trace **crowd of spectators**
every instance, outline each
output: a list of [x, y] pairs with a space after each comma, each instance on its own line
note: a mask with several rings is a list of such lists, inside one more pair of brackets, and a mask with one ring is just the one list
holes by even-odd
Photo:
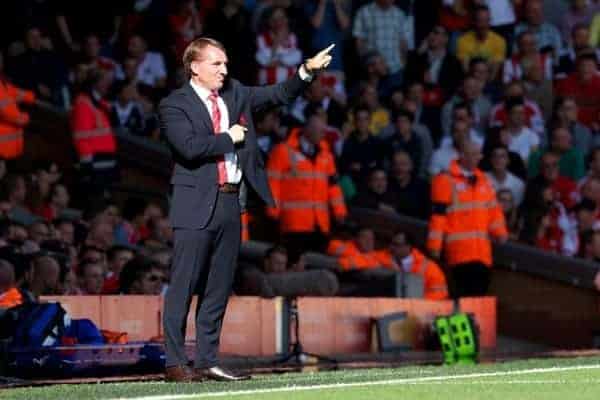
[[[330, 68], [313, 81], [302, 96], [286, 109], [266, 110], [256, 116], [257, 141], [268, 166], [274, 149], [288, 140], [294, 127], [307, 132], [315, 143], [324, 143], [336, 164], [330, 174], [341, 189], [345, 204], [426, 219], [430, 216], [430, 178], [447, 169], [466, 143], [475, 143], [483, 154], [479, 167], [489, 176], [503, 210], [511, 240], [524, 242], [550, 252], [600, 261], [600, 48], [600, 1], [590, 0], [482, 0], [235, 0], [195, 1], [139, 0], [90, 3], [53, 0], [7, 1], [0, 33], [5, 79], [68, 112], [91, 74], [101, 72], [105, 90], [97, 92], [112, 127], [161, 142], [155, 109], [162, 96], [187, 80], [180, 61], [184, 47], [194, 38], [204, 34], [222, 42], [228, 50], [229, 74], [247, 84], [279, 83], [294, 73], [304, 58], [335, 42]], [[0, 166], [2, 220], [0, 234], [2, 256], [0, 289], [18, 285], [36, 294], [162, 293], [168, 281], [169, 249], [172, 234], [164, 210], [158, 205], [133, 197], [121, 206], [109, 200], [89, 203], [84, 211], [69, 208], [71, 188], [65, 185], [55, 162], [41, 163], [26, 171], [14, 171], [3, 162]], [[276, 247], [269, 252], [263, 272], [280, 273], [276, 261], [293, 254], [286, 271], [299, 270], [297, 249]], [[548, 12], [548, 4], [567, 10], [559, 19]], [[336, 281], [319, 290], [330, 294], [338, 290]], [[341, 212], [333, 223], [345, 223]], [[336, 231], [319, 232], [332, 239]]]

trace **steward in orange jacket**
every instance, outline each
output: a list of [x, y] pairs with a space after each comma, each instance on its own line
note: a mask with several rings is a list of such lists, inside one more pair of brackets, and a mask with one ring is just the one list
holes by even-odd
[[116, 150], [116, 143], [115, 139], [106, 110], [110, 107], [104, 100], [93, 102], [92, 96], [86, 93], [81, 93], [75, 98], [71, 113], [71, 125], [73, 136], [74, 144], [80, 159], [90, 159], [95, 155], [99, 153], [115, 154]]
[[24, 152], [23, 128], [29, 123], [29, 115], [19, 110], [19, 103], [28, 103], [30, 104], [35, 102], [35, 96], [33, 92], [20, 89], [9, 83], [4, 77], [0, 77], [0, 157], [7, 159], [14, 159], [20, 157]]
[[391, 267], [391, 264], [385, 265], [387, 258], [384, 251], [362, 249], [360, 245], [355, 240], [344, 240], [334, 239], [329, 242], [327, 253], [332, 256], [336, 257], [340, 266], [344, 271], [361, 270], [366, 270], [380, 268], [387, 268]]
[[445, 263], [451, 268], [457, 291], [457, 297], [466, 296], [484, 295], [489, 285], [489, 269], [492, 265], [492, 249], [490, 237], [494, 237], [501, 242], [505, 241], [508, 235], [502, 210], [497, 201], [495, 191], [485, 174], [476, 167], [481, 159], [481, 148], [476, 144], [467, 141], [462, 147], [459, 159], [452, 162], [448, 171], [444, 171], [433, 178], [431, 191], [432, 213], [429, 223], [427, 248], [435, 258], [440, 257], [443, 250]]
[[336, 218], [341, 220], [346, 217], [347, 211], [341, 190], [337, 182], [337, 174], [333, 155], [330, 150], [328, 145], [322, 137], [322, 132], [318, 126], [320, 117], [313, 115], [306, 127], [302, 129], [296, 128], [291, 131], [288, 139], [274, 148], [268, 162], [267, 171], [270, 187], [277, 207], [267, 208], [267, 215], [279, 220], [281, 233], [308, 233], [319, 231], [324, 234], [329, 234], [331, 225], [330, 218], [330, 208]]

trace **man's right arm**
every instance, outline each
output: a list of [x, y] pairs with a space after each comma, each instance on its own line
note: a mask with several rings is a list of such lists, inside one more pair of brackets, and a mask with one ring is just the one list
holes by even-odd
[[159, 108], [161, 133], [166, 137], [170, 145], [182, 156], [187, 160], [199, 159], [221, 155], [234, 151], [235, 149], [233, 140], [229, 134], [221, 134], [213, 135], [208, 133], [202, 134], [193, 131], [193, 126], [188, 116], [182, 108], [162, 101]]

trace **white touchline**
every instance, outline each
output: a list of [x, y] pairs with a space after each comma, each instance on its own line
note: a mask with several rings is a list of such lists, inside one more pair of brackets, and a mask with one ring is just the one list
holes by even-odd
[[122, 397], [110, 400], [180, 400], [206, 398], [214, 397], [235, 396], [272, 393], [329, 389], [339, 389], [353, 387], [376, 386], [383, 385], [406, 384], [414, 384], [430, 382], [443, 381], [462, 379], [491, 377], [532, 374], [594, 369], [600, 369], [600, 364], [594, 364], [592, 365], [586, 365], [563, 367], [537, 368], [511, 371], [502, 371], [486, 373], [479, 373], [456, 375], [422, 377], [372, 381], [314, 385], [310, 386], [290, 386], [275, 388], [254, 389], [244, 390], [200, 393], [194, 394], [164, 395], [137, 397]]

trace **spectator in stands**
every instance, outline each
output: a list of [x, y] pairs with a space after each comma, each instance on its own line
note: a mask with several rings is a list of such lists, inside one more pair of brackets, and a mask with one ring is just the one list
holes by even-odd
[[447, 171], [453, 161], [457, 159], [459, 154], [458, 151], [466, 141], [472, 141], [469, 136], [471, 131], [467, 122], [463, 120], [455, 120], [452, 124], [451, 136], [452, 140], [448, 142], [443, 142], [439, 149], [436, 150], [433, 154], [429, 170], [430, 175], [434, 176], [443, 171]]
[[16, 286], [14, 266], [9, 262], [0, 258], [0, 316], [4, 310], [19, 305], [24, 301], [20, 290]]
[[519, 217], [519, 208], [515, 201], [513, 194], [509, 189], [501, 189], [497, 191], [497, 200], [501, 207], [503, 212], [507, 227], [509, 240], [518, 240], [521, 228], [521, 220]]
[[257, 138], [257, 144], [260, 150], [263, 160], [268, 159], [271, 151], [275, 144], [279, 143], [284, 138], [284, 133], [280, 123], [280, 116], [278, 110], [270, 109], [254, 114], [254, 120]]
[[353, 112], [353, 119], [355, 128], [344, 142], [341, 156], [339, 160], [340, 173], [345, 174], [350, 176], [356, 184], [361, 184], [367, 177], [369, 171], [379, 165], [381, 161], [381, 142], [371, 135], [369, 128], [371, 114], [368, 108], [364, 107], [356, 107]]
[[585, 260], [591, 261], [595, 263], [600, 263], [600, 231], [596, 230], [587, 230], [582, 235], [582, 240], [580, 256]]
[[579, 181], [577, 185], [581, 188], [589, 179], [596, 179], [600, 180], [600, 147], [594, 147], [591, 151], [589, 155], [588, 162], [588, 168], [586, 176]]
[[414, 241], [406, 232], [400, 231], [395, 233], [389, 246], [389, 251], [385, 253], [384, 265], [392, 267], [393, 269], [418, 275], [423, 278], [423, 298], [431, 300], [443, 300], [448, 298], [448, 290], [446, 280], [444, 273], [436, 263], [428, 258], [414, 246]]
[[523, 199], [525, 188], [525, 184], [523, 180], [516, 176], [508, 170], [509, 162], [509, 152], [508, 148], [502, 145], [498, 145], [491, 150], [490, 164], [491, 168], [486, 174], [497, 193], [498, 193], [502, 190], [506, 190], [510, 191], [514, 205], [514, 207], [518, 207], [521, 203]]
[[0, 51], [0, 101], [4, 105], [0, 110], [0, 138], [2, 142], [0, 146], [0, 157], [6, 160], [12, 160], [18, 158], [23, 155], [24, 145], [23, 130], [29, 123], [30, 118], [28, 114], [20, 110], [19, 106], [21, 103], [30, 104], [34, 103], [36, 99], [33, 92], [24, 90], [17, 87], [12, 84], [4, 73], [4, 57]]
[[[329, 242], [327, 250], [328, 254], [337, 258], [340, 268], [344, 271], [350, 271], [373, 270], [385, 268], [383, 263], [386, 259], [384, 252], [375, 250], [375, 234], [372, 228], [368, 227], [361, 227], [354, 233], [352, 240], [346, 240], [334, 239]], [[387, 264], [387, 268], [392, 268], [391, 264]]]
[[122, 67], [115, 61], [111, 58], [101, 55], [102, 45], [98, 36], [98, 35], [92, 33], [87, 35], [83, 40], [82, 59], [83, 64], [87, 66], [88, 70], [102, 70], [112, 74], [117, 79], [123, 79], [123, 74]]
[[439, 174], [432, 180], [432, 213], [429, 224], [427, 247], [434, 259], [441, 259], [442, 250], [444, 254], [444, 261], [449, 267], [456, 286], [454, 297], [485, 295], [490, 281], [490, 269], [493, 263], [490, 237], [500, 242], [504, 242], [508, 236], [503, 213], [496, 199], [496, 193], [485, 174], [476, 167], [481, 160], [481, 147], [467, 140], [460, 149], [460, 158], [452, 162], [448, 171]]
[[90, 260], [84, 261], [78, 266], [79, 284], [82, 294], [91, 295], [99, 295], [103, 293], [102, 289], [103, 289], [105, 278], [104, 279], [105, 269], [101, 263]]
[[593, 139], [590, 129], [578, 121], [578, 107], [576, 101], [571, 97], [561, 97], [556, 100], [554, 107], [554, 111], [553, 122], [555, 126], [564, 128], [568, 130], [572, 138], [573, 146], [583, 153], [584, 157], [588, 155], [592, 149], [593, 145]]
[[129, 39], [127, 47], [127, 56], [136, 61], [136, 81], [152, 89], [154, 95], [159, 95], [162, 89], [166, 87], [167, 79], [167, 72], [164, 59], [161, 53], [158, 52], [148, 51], [148, 46], [145, 39], [139, 35], [134, 35]]
[[531, 205], [526, 201], [531, 196], [537, 196], [545, 186], [551, 186], [553, 194], [552, 198], [560, 201], [569, 211], [579, 200], [579, 194], [577, 184], [571, 178], [560, 175], [559, 165], [560, 155], [552, 152], [546, 152], [541, 156], [540, 163], [540, 171], [539, 175], [532, 179], [527, 183], [524, 206], [529, 207], [526, 209], [531, 209]]
[[477, 79], [483, 85], [482, 93], [494, 102], [501, 97], [501, 86], [498, 79], [492, 75], [492, 70], [489, 61], [483, 58], [475, 57], [470, 60], [468, 66], [467, 75], [472, 76]]
[[113, 227], [105, 218], [101, 218], [92, 222], [89, 231], [85, 240], [85, 245], [90, 246], [95, 246], [103, 250], [107, 249], [113, 245]]
[[600, 3], [588, 0], [571, 0], [569, 12], [565, 15], [562, 21], [561, 31], [563, 39], [569, 41], [571, 33], [576, 26], [589, 26], [596, 14], [600, 13]]
[[46, 221], [50, 221], [61, 216], [64, 211], [69, 207], [70, 197], [67, 187], [61, 183], [54, 183], [51, 187], [47, 198], [38, 214], [43, 217]]
[[422, 176], [427, 168], [425, 154], [425, 147], [423, 141], [413, 129], [414, 114], [406, 109], [399, 111], [394, 117], [395, 129], [393, 135], [385, 140], [383, 145], [386, 152], [385, 157], [387, 165], [390, 165], [393, 154], [397, 151], [403, 150], [410, 154], [415, 168], [415, 175]]
[[504, 83], [508, 83], [514, 80], [521, 80], [524, 76], [524, 71], [523, 67], [524, 63], [535, 61], [539, 62], [542, 66], [543, 76], [545, 80], [549, 80], [553, 79], [553, 59], [552, 54], [546, 53], [541, 53], [538, 49], [536, 41], [536, 37], [534, 33], [529, 31], [523, 31], [517, 38], [517, 51], [508, 59], [503, 63], [503, 70], [502, 79]]
[[[492, 150], [499, 146], [508, 148], [511, 140], [511, 134], [506, 128], [490, 128], [487, 133], [484, 148], [484, 158], [480, 164], [480, 169], [487, 171], [491, 170], [491, 158]], [[508, 170], [517, 177], [525, 182], [527, 178], [527, 170], [524, 162], [519, 154], [509, 149], [508, 151], [509, 157], [509, 161]]]
[[491, 77], [496, 77], [506, 56], [506, 43], [503, 37], [494, 32], [490, 28], [490, 9], [486, 6], [477, 6], [473, 12], [473, 29], [460, 36], [457, 43], [457, 57], [463, 64], [464, 69], [467, 70], [471, 59], [476, 58], [482, 58], [488, 61], [491, 68]]
[[276, 245], [268, 249], [263, 257], [262, 268], [251, 266], [241, 268], [235, 287], [236, 293], [243, 295], [256, 295], [269, 298], [279, 296], [290, 298], [305, 296], [333, 296], [337, 293], [339, 286], [338, 280], [333, 272], [325, 270], [305, 270], [304, 256], [300, 257], [297, 263], [289, 266], [288, 259], [288, 253], [285, 247]]
[[391, 120], [389, 111], [383, 106], [382, 106], [378, 97], [376, 88], [372, 85], [367, 83], [362, 83], [359, 91], [358, 106], [365, 107], [371, 112], [370, 132], [377, 137], [384, 128], [390, 124]]
[[424, 85], [418, 82], [414, 82], [408, 85], [406, 95], [402, 103], [402, 108], [396, 114], [403, 109], [409, 111], [415, 116], [412, 125], [412, 129], [421, 142], [423, 149], [423, 159], [421, 163], [422, 168], [416, 171], [422, 177], [426, 175], [426, 171], [431, 159], [434, 148], [433, 139], [431, 133], [431, 129], [441, 129], [438, 122], [440, 117], [440, 109], [437, 107], [426, 106], [424, 99], [425, 94]]
[[60, 106], [65, 105], [61, 90], [66, 83], [66, 68], [61, 59], [60, 55], [56, 53], [42, 35], [41, 31], [36, 27], [30, 27], [25, 33], [24, 43], [25, 47], [24, 51], [20, 54], [12, 59], [7, 59], [7, 72], [16, 85], [34, 93], [36, 97]]
[[543, 67], [540, 60], [534, 59], [523, 61], [523, 84], [524, 96], [539, 106], [543, 116], [547, 119], [547, 116], [552, 114], [552, 108], [554, 101], [554, 84], [552, 79], [545, 79]]
[[280, 83], [293, 76], [302, 60], [302, 53], [298, 44], [298, 39], [295, 33], [290, 31], [287, 17], [285, 9], [281, 7], [275, 7], [270, 10], [268, 30], [260, 34], [257, 38], [257, 45], [256, 60], [259, 65], [258, 79], [257, 80], [260, 85]]
[[140, 230], [142, 226], [144, 226], [147, 220], [145, 213], [148, 203], [144, 199], [135, 197], [128, 197], [123, 208], [122, 219], [115, 229], [115, 243], [123, 245], [135, 245], [142, 239]]
[[490, 127], [506, 127], [508, 122], [509, 116], [507, 109], [508, 103], [512, 101], [523, 102], [525, 123], [527, 127], [536, 133], [541, 141], [545, 136], [545, 119], [538, 104], [530, 99], [525, 97], [525, 91], [522, 82], [518, 81], [514, 81], [507, 83], [504, 89], [503, 100], [494, 106], [490, 113]]
[[143, 256], [139, 256], [127, 262], [124, 266], [120, 274], [120, 287], [119, 292], [123, 294], [150, 295], [160, 295], [163, 289], [163, 286], [167, 281], [163, 268], [157, 263]]
[[143, 239], [145, 247], [159, 248], [172, 246], [173, 242], [173, 231], [167, 217], [155, 217], [153, 218], [149, 218], [147, 224], [148, 233], [147, 237]]
[[385, 171], [381, 169], [373, 169], [369, 175], [367, 186], [364, 190], [362, 190], [353, 198], [352, 203], [353, 206], [376, 210], [388, 213], [395, 213], [395, 204], [397, 204], [397, 199], [392, 192], [388, 190], [387, 183], [387, 175]]
[[594, 47], [590, 46], [591, 41], [589, 25], [580, 25], [578, 24], [573, 27], [570, 33], [570, 41], [568, 45], [564, 47], [561, 53], [555, 69], [555, 74], [556, 78], [561, 79], [565, 78], [575, 71], [576, 67], [576, 61], [579, 55], [586, 53], [590, 53], [595, 54], [597, 60], [600, 60], [600, 50], [595, 45]]
[[28, 238], [32, 241], [36, 242], [39, 246], [42, 242], [51, 238], [51, 231], [49, 227], [47, 222], [43, 221], [36, 221], [28, 226]]
[[525, 20], [516, 26], [515, 33], [517, 36], [526, 31], [533, 32], [536, 36], [536, 40], [538, 48], [542, 53], [547, 52], [551, 53], [556, 60], [562, 48], [562, 39], [558, 30], [554, 25], [544, 20], [543, 3], [541, 0], [528, 0], [525, 4]]
[[31, 260], [31, 266], [25, 275], [25, 284], [23, 288], [29, 291], [37, 298], [44, 295], [55, 295], [60, 294], [60, 264], [52, 257], [44, 255], [39, 255]]
[[600, 113], [600, 97], [597, 95], [600, 91], [600, 75], [597, 70], [597, 64], [596, 55], [589, 53], [583, 53], [577, 57], [577, 71], [557, 83], [557, 94], [561, 96], [574, 98], [579, 108], [578, 120], [589, 128], [591, 128], [598, 124], [598, 116]]
[[[403, 70], [404, 64], [403, 60], [404, 56], [404, 52], [408, 49], [409, 35], [407, 18], [403, 11], [393, 4], [393, 0], [374, 0], [364, 5], [356, 13], [353, 23], [352, 34], [355, 39], [356, 48], [359, 55], [363, 56], [369, 51], [375, 50], [383, 56], [390, 74], [397, 74]], [[397, 77], [401, 77], [400, 73]]]
[[119, 278], [125, 264], [131, 260], [137, 255], [133, 248], [119, 245], [115, 245], [110, 248], [107, 253], [107, 273], [105, 274], [105, 278], [102, 290], [102, 294], [115, 294], [119, 292], [120, 284]]
[[[393, 79], [393, 76], [390, 75], [385, 61], [381, 55], [375, 51], [371, 51], [364, 55], [363, 58], [364, 62], [361, 64], [364, 69], [363, 73], [365, 77], [364, 80], [370, 85], [376, 88], [377, 94], [380, 99], [388, 99], [391, 95], [393, 91], [400, 88], [401, 84], [398, 80]], [[360, 89], [360, 84], [358, 88], [353, 88], [352, 95], [356, 95], [355, 91]]]
[[406, 69], [406, 82], [423, 82], [432, 94], [439, 90], [441, 99], [447, 99], [455, 92], [463, 78], [463, 68], [460, 62], [455, 55], [447, 51], [448, 39], [448, 34], [445, 28], [441, 26], [435, 26], [418, 50], [409, 54]]
[[[559, 173], [563, 176], [568, 177], [575, 181], [579, 181], [584, 176], [585, 172], [584, 157], [583, 153], [572, 145], [572, 136], [568, 129], [561, 127], [557, 127], [551, 130], [550, 141], [550, 145], [548, 150], [560, 155], [559, 166]], [[538, 175], [539, 165], [541, 156], [545, 150], [537, 150], [531, 154], [528, 165], [529, 176], [534, 177]]]
[[182, 59], [184, 51], [191, 41], [202, 34], [203, 30], [202, 22], [195, 1], [191, 0], [179, 0], [175, 6], [175, 12], [169, 15], [168, 18], [169, 25], [173, 36], [175, 51], [174, 51], [176, 60]]
[[269, 179], [269, 185], [277, 206], [268, 208], [266, 212], [269, 217], [279, 221], [280, 232], [290, 252], [292, 263], [296, 262], [300, 254], [308, 250], [322, 250], [324, 237], [330, 233], [332, 215], [339, 223], [345, 219], [347, 212], [341, 190], [337, 182], [337, 173], [333, 156], [324, 138], [325, 123], [319, 115], [313, 114], [303, 128], [292, 129], [287, 140], [274, 148], [267, 164], [267, 171]]
[[71, 220], [63, 218], [58, 218], [51, 221], [55, 232], [55, 236], [60, 240], [65, 243], [69, 245], [73, 245], [75, 241], [75, 229], [74, 224]]
[[510, 98], [506, 103], [507, 121], [506, 128], [510, 135], [509, 149], [519, 154], [526, 165], [529, 161], [529, 157], [539, 146], [541, 142], [539, 137], [536, 133], [526, 126], [525, 111], [525, 105], [522, 98]]
[[[590, 230], [599, 230], [600, 224], [596, 219], [599, 210], [595, 200], [584, 198], [573, 208], [572, 223], [573, 229], [576, 230], [580, 239], [583, 232]], [[581, 250], [581, 246], [579, 246], [579, 250]]]
[[404, 151], [399, 151], [393, 154], [391, 169], [388, 181], [388, 190], [396, 200], [395, 207], [396, 211], [400, 214], [422, 219], [426, 219], [430, 214], [429, 188], [429, 184], [424, 180], [414, 175], [413, 170], [413, 164], [409, 154]]
[[326, 111], [328, 123], [340, 129], [346, 118], [346, 112], [344, 103], [340, 99], [332, 88], [323, 84], [322, 79], [314, 79], [308, 86], [302, 96], [298, 97], [290, 107], [290, 111], [291, 117], [295, 119], [299, 125], [306, 122], [307, 107], [321, 107]]
[[471, 76], [467, 76], [463, 82], [460, 91], [452, 97], [444, 105], [442, 109], [442, 115], [441, 119], [443, 132], [449, 132], [451, 128], [453, 110], [456, 104], [466, 102], [471, 109], [471, 114], [473, 117], [473, 124], [476, 129], [483, 132], [488, 122], [492, 105], [489, 99], [482, 92], [484, 83]]
[[119, 81], [115, 90], [117, 94], [117, 99], [111, 105], [111, 111], [110, 118], [112, 127], [124, 129], [129, 133], [134, 135], [141, 136], [145, 134], [145, 116], [141, 104], [137, 101], [138, 95], [136, 85], [130, 81]]
[[[459, 121], [465, 122], [467, 124], [469, 140], [480, 145], [484, 145], [484, 132], [477, 129], [474, 125], [474, 120], [471, 107], [465, 102], [460, 103], [456, 103], [452, 110], [452, 122]], [[447, 132], [441, 140], [440, 147], [452, 146], [453, 138], [451, 132]]]
[[333, 71], [340, 72], [344, 72], [343, 57], [343, 40], [351, 22], [350, 17], [350, 2], [343, 1], [311, 0], [304, 3], [304, 10], [306, 18], [308, 19], [312, 28], [311, 43], [311, 51], [316, 52], [332, 44], [337, 45], [332, 53], [332, 60], [329, 69]]

